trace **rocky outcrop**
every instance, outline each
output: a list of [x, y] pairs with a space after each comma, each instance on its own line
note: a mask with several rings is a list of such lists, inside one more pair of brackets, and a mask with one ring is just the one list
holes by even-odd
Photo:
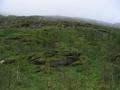
[[68, 66], [72, 64], [77, 61], [78, 61], [79, 56], [82, 54], [79, 53], [69, 53], [63, 56], [65, 57], [65, 58], [61, 60], [46, 60], [42, 58], [38, 57], [34, 57], [34, 56], [29, 57], [30, 61], [30, 63], [34, 64], [35, 65], [43, 65], [47, 64], [51, 67], [55, 67], [64, 66]]
[[0, 60], [0, 64], [15, 64], [15, 60]]

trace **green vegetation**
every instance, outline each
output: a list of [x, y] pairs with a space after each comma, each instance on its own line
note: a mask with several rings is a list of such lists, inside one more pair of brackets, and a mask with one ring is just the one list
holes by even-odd
[[[12, 16], [6, 17], [0, 16], [0, 62], [1, 62], [0, 67], [0, 90], [120, 90], [120, 33], [119, 29], [112, 28], [103, 26], [86, 23], [71, 21], [63, 21], [65, 20], [57, 21], [46, 20], [42, 19], [38, 20], [38, 17], [18, 17]], [[52, 67], [51, 63], [56, 65]], [[74, 61], [69, 63], [69, 59], [70, 60]], [[3, 64], [1, 61], [4, 61]]]

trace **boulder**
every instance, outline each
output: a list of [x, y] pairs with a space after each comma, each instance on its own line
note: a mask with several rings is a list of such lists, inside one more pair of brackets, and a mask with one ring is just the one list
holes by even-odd
[[3, 64], [5, 61], [6, 60], [0, 60], [0, 64]]

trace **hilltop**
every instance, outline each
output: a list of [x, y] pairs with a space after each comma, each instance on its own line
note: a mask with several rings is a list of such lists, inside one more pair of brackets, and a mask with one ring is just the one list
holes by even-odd
[[[118, 27], [119, 29], [118, 25], [114, 24], [101, 21], [94, 20], [83, 18], [72, 17], [60, 16], [13, 16], [15, 15], [3, 16], [1, 14], [0, 19], [1, 23], [2, 21], [1, 26], [5, 26], [3, 25], [8, 24], [8, 26], [13, 27], [11, 26], [16, 27], [17, 27], [21, 25], [21, 27], [27, 27], [28, 24], [28, 27], [35, 27], [33, 28], [42, 26], [46, 25], [44, 26], [49, 26], [53, 25], [54, 26], [59, 25], [60, 27], [64, 25], [68, 27], [73, 27], [71, 26], [79, 27], [80, 25], [89, 24], [91, 25], [89, 26], [93, 25], [96, 26], [94, 25], [100, 26], [115, 27], [117, 28]], [[24, 24], [23, 26], [20, 24]], [[66, 24], [68, 25], [65, 25]]]

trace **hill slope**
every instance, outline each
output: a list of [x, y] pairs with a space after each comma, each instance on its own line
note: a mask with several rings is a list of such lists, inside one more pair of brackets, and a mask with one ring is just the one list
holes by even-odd
[[16, 17], [12, 16], [7, 18], [3, 17], [0, 22], [0, 57], [0, 90], [119, 90], [120, 88], [120, 49], [120, 33], [119, 29], [112, 28], [94, 24], [88, 23], [77, 22], [69, 20], [65, 21], [57, 20], [57, 21], [45, 19], [39, 20], [35, 17]]

